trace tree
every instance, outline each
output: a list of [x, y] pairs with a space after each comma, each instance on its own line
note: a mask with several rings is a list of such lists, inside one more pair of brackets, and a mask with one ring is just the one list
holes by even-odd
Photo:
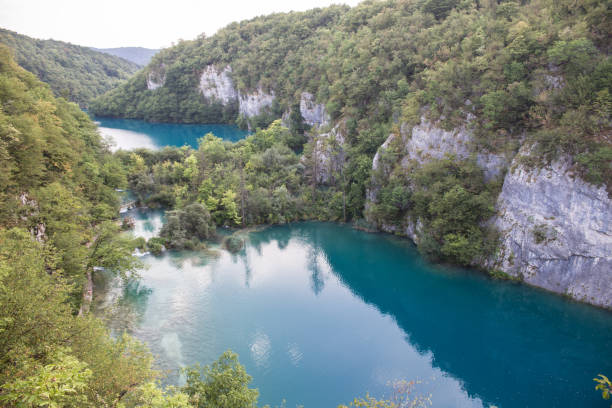
[[30, 372], [33, 368], [33, 374], [25, 378], [18, 377], [2, 385], [2, 392], [0, 396], [0, 401], [8, 406], [62, 408], [90, 406], [85, 390], [92, 375], [86, 364], [65, 353], [71, 351], [58, 349], [50, 358], [50, 363], [43, 366], [28, 367], [24, 365], [23, 370]]
[[251, 378], [246, 372], [244, 368], [238, 361], [238, 356], [229, 350], [222, 354], [218, 360], [211, 365], [203, 368], [196, 366], [185, 369], [186, 381], [183, 391], [189, 395], [191, 404], [199, 408], [240, 408], [255, 407], [259, 394], [258, 390], [248, 388]]

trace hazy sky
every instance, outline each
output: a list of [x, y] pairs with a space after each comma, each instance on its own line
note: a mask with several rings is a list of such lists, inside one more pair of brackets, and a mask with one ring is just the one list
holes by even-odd
[[35, 38], [67, 41], [75, 44], [103, 48], [125, 46], [141, 46], [151, 48], [165, 47], [179, 39], [192, 39], [203, 32], [210, 36], [229, 23], [269, 13], [296, 10], [303, 10], [335, 4], [356, 5], [361, 0], [256, 0], [250, 1], [228, 0], [169, 0], [165, 1], [141, 0], [0, 0], [0, 27], [12, 30]]

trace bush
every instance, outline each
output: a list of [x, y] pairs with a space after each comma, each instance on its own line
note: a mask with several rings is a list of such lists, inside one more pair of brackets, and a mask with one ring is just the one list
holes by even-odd
[[225, 246], [227, 250], [233, 253], [237, 253], [238, 252], [243, 248], [244, 244], [244, 239], [240, 237], [235, 235], [230, 235], [225, 241]]
[[165, 241], [166, 243], [165, 239], [158, 237], [153, 237], [148, 240], [146, 245], [148, 250], [148, 251], [155, 255], [159, 255], [163, 252]]
[[168, 212], [167, 217], [167, 221], [160, 231], [160, 237], [165, 238], [169, 247], [179, 249], [192, 249], [196, 247], [200, 240], [208, 239], [214, 235], [215, 231], [215, 227], [208, 210], [202, 205], [198, 203], [194, 203], [187, 206], [182, 210], [177, 210]]

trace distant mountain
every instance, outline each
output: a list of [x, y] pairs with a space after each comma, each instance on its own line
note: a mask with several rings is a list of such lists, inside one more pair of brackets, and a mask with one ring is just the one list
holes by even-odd
[[101, 52], [116, 56], [127, 60], [135, 63], [141, 66], [144, 66], [148, 64], [153, 56], [160, 50], [158, 49], [151, 49], [140, 47], [128, 47], [110, 48], [100, 49], [91, 47], [93, 48], [91, 49]]
[[15, 58], [19, 65], [36, 75], [41, 80], [49, 85], [56, 96], [60, 96], [77, 103], [82, 107], [87, 107], [91, 100], [109, 90], [130, 77], [140, 68], [137, 64], [121, 58], [84, 47], [60, 41], [36, 39], [0, 28], [0, 43], [5, 45], [12, 49]]

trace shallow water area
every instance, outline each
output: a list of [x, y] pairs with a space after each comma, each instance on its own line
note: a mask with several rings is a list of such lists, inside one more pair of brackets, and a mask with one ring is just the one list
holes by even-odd
[[[196, 363], [209, 364], [228, 348], [238, 353], [260, 394], [259, 404], [279, 405], [284, 398], [288, 406], [335, 407], [367, 392], [377, 396], [391, 396], [391, 383], [398, 380], [416, 380], [412, 395], [430, 396], [434, 407], [514, 407], [539, 406], [572, 407], [608, 407], [594, 389], [593, 376], [612, 371], [609, 352], [612, 347], [612, 313], [522, 285], [492, 280], [477, 272], [433, 266], [424, 261], [408, 241], [384, 235], [361, 232], [344, 225], [312, 222], [270, 227], [249, 234], [244, 250], [234, 255], [222, 249], [207, 252], [169, 251], [158, 257], [147, 255], [142, 258], [148, 266], [137, 280], [124, 285], [119, 280], [97, 286], [96, 313], [105, 316], [114, 333], [126, 330], [148, 343], [163, 369], [170, 370], [166, 383], [181, 383], [178, 368]], [[153, 236], [162, 225], [161, 212], [129, 211], [136, 218], [136, 235]]]

